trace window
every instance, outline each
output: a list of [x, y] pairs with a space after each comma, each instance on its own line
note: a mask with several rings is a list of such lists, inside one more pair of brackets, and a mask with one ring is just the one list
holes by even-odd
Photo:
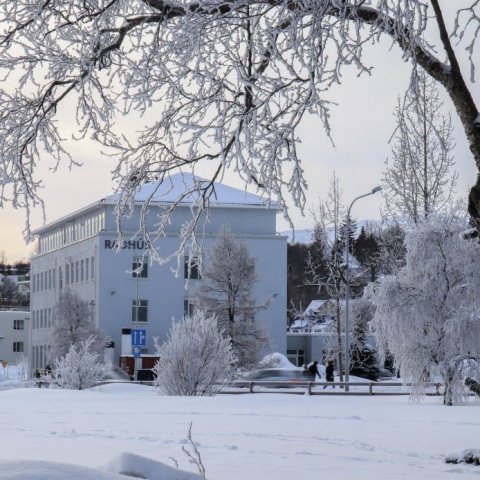
[[63, 279], [62, 272], [62, 268], [60, 265], [58, 272], [59, 286], [59, 290], [62, 290], [63, 288]]
[[184, 317], [192, 317], [194, 313], [194, 305], [192, 301], [188, 299], [184, 299]]
[[148, 257], [144, 256], [134, 256], [132, 266], [132, 277], [137, 278], [147, 278], [148, 276]]
[[68, 264], [66, 264], [65, 269], [65, 285], [68, 286], [70, 282], [70, 265]]
[[24, 342], [13, 342], [13, 352], [16, 353], [23, 353], [24, 351]]
[[290, 362], [297, 366], [301, 366], [304, 365], [305, 361], [305, 353], [303, 349], [298, 349], [300, 350], [287, 350], [287, 357]]
[[184, 259], [184, 278], [187, 279], [201, 279], [200, 271], [199, 268], [198, 259], [194, 257], [189, 262], [189, 256], [185, 256]]
[[81, 260], [80, 263], [80, 281], [83, 282], [84, 280], [84, 260]]
[[85, 280], [88, 281], [90, 279], [89, 274], [89, 260], [88, 257], [85, 261]]
[[90, 270], [91, 275], [91, 279], [94, 279], [95, 275], [95, 270], [94, 257], [91, 257]]
[[80, 278], [79, 277], [79, 263], [77, 260], [75, 263], [75, 283], [78, 283]]
[[13, 329], [16, 330], [24, 330], [24, 321], [23, 319], [21, 320], [14, 320], [13, 325]]
[[132, 322], [148, 322], [148, 300], [132, 300]]

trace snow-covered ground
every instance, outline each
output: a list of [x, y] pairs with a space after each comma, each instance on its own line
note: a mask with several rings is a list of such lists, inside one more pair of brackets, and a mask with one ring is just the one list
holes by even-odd
[[[0, 479], [47, 480], [66, 478], [79, 480], [125, 478], [116, 474], [122, 471], [134, 470], [153, 480], [172, 480], [173, 457], [181, 470], [195, 471], [181, 449], [188, 446], [187, 436], [189, 425], [193, 422], [192, 435], [202, 456], [209, 480], [242, 480], [246, 479], [283, 480], [298, 478], [305, 480], [333, 479], [338, 480], [431, 479], [480, 478], [480, 466], [444, 464], [444, 458], [449, 454], [480, 447], [480, 409], [476, 402], [466, 406], [443, 407], [440, 397], [429, 397], [419, 404], [412, 404], [406, 396], [382, 397], [309, 396], [272, 393], [252, 394], [224, 394], [213, 397], [162, 397], [148, 386], [118, 384], [98, 387], [93, 391], [76, 391], [30, 388], [16, 388], [0, 391]], [[178, 473], [177, 480], [189, 478]], [[149, 462], [136, 455], [149, 458]]]

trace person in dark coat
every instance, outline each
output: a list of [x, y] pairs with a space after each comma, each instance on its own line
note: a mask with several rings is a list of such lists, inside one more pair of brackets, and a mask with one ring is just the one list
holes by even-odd
[[[329, 382], [334, 382], [334, 364], [333, 360], [329, 360], [326, 367], [326, 381]], [[324, 389], [328, 387], [325, 384]], [[335, 388], [334, 385], [333, 388]]]
[[308, 369], [313, 378], [313, 380], [314, 382], [316, 377], [318, 374], [319, 379], [321, 379], [321, 375], [318, 369], [318, 361], [313, 361], [310, 365], [309, 363]]

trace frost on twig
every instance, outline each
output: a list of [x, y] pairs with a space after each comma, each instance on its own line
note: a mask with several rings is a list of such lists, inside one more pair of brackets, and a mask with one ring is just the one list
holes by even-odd
[[[30, 236], [29, 214], [33, 207], [42, 206], [39, 165], [46, 163], [55, 171], [62, 162], [74, 167], [76, 160], [69, 156], [69, 140], [94, 139], [106, 154], [115, 156], [118, 161], [112, 177], [124, 195], [119, 202], [118, 213], [124, 216], [131, 192], [153, 177], [162, 180], [180, 169], [194, 171], [200, 163], [208, 168], [210, 182], [221, 180], [227, 170], [234, 171], [245, 184], [258, 188], [263, 196], [285, 208], [289, 202], [304, 209], [307, 184], [298, 150], [300, 124], [313, 114], [322, 122], [327, 140], [331, 135], [332, 86], [340, 84], [346, 69], [355, 68], [359, 75], [368, 75], [372, 68], [364, 56], [365, 48], [388, 37], [400, 48], [403, 60], [416, 63], [446, 87], [462, 120], [473, 154], [480, 163], [480, 141], [471, 124], [479, 114], [460, 71], [447, 32], [441, 38], [449, 63], [438, 59], [434, 43], [428, 39], [432, 24], [443, 28], [437, 3], [424, 0], [298, 0], [270, 2], [251, 0], [173, 2], [166, 0], [73, 0], [66, 2], [38, 0], [0, 1], [0, 125], [0, 204], [8, 203], [27, 209], [26, 237]], [[472, 52], [478, 37], [478, 0], [470, 0], [459, 13], [453, 33], [466, 42], [473, 72]], [[185, 226], [185, 238], [192, 234], [208, 207], [213, 191], [208, 188], [200, 192], [193, 222]], [[70, 113], [76, 134], [65, 134], [63, 116]], [[158, 235], [162, 235], [170, 218], [167, 208], [158, 223]], [[136, 124], [134, 130], [123, 122], [127, 117]], [[465, 85], [460, 93], [451, 86]]]
[[182, 450], [188, 458], [189, 462], [195, 466], [198, 472], [202, 479], [207, 480], [205, 467], [204, 467], [200, 452], [197, 447], [197, 446], [193, 440], [192, 435], [192, 428], [193, 424], [191, 421], [189, 428], [187, 438], [189, 447], [182, 446]]

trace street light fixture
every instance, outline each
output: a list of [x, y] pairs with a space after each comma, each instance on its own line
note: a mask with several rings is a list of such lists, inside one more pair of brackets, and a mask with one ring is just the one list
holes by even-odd
[[[349, 296], [350, 292], [349, 277], [349, 249], [350, 215], [352, 207], [356, 201], [367, 196], [372, 195], [382, 190], [382, 186], [376, 186], [368, 193], [356, 197], [351, 203], [347, 211], [346, 240], [346, 245], [345, 262], [346, 266], [345, 277], [346, 284], [345, 299], [345, 380], [348, 385], [349, 379], [350, 361], [350, 357], [349, 314]], [[348, 391], [349, 389], [347, 384], [344, 390]]]

